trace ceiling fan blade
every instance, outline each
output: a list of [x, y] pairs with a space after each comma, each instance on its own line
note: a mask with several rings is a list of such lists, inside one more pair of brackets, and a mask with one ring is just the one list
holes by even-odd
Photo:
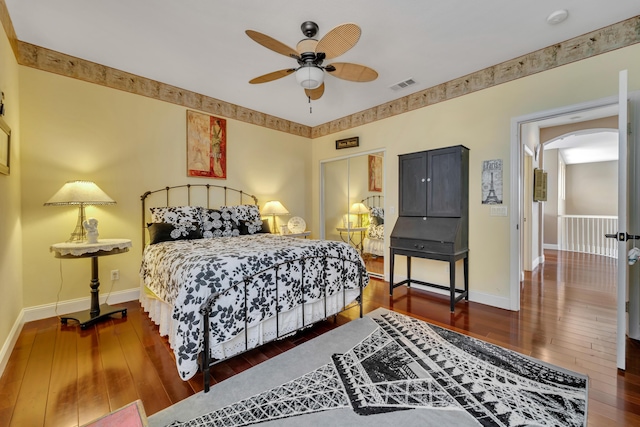
[[252, 39], [256, 42], [269, 49], [277, 53], [290, 57], [297, 57], [298, 53], [292, 48], [266, 35], [256, 31], [250, 30], [246, 30], [245, 33]]
[[347, 23], [337, 26], [330, 31], [318, 42], [315, 52], [325, 52], [327, 60], [328, 59], [334, 58], [343, 54], [353, 47], [358, 41], [362, 32], [358, 25], [351, 23]]
[[[352, 63], [333, 63], [326, 67], [326, 69], [330, 75], [345, 80], [357, 82], [367, 82], [375, 80], [378, 76], [378, 73], [374, 70], [366, 66]], [[336, 69], [331, 72], [331, 65]]]
[[324, 93], [325, 86], [323, 82], [318, 88], [314, 89], [305, 89], [305, 92], [308, 97], [312, 100], [316, 100], [320, 98]]
[[264, 83], [276, 80], [286, 76], [293, 73], [296, 69], [283, 69], [260, 76], [253, 79], [248, 82], [251, 84], [255, 84]]

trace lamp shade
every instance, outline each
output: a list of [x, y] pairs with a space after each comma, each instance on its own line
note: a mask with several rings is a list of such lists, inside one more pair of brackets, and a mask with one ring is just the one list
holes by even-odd
[[84, 227], [85, 219], [85, 205], [113, 205], [117, 203], [112, 199], [94, 183], [90, 181], [86, 181], [76, 180], [65, 183], [62, 188], [51, 197], [44, 205], [47, 206], [64, 206], [73, 205], [78, 206], [78, 219], [75, 228], [67, 242], [84, 243], [86, 239], [86, 231]]
[[62, 188], [51, 197], [44, 205], [49, 206], [78, 205], [112, 205], [117, 203], [112, 199], [94, 183], [90, 181], [78, 181], [70, 181], [64, 184]]
[[264, 205], [262, 212], [265, 215], [285, 215], [290, 213], [279, 201], [269, 201]]
[[324, 76], [324, 71], [320, 68], [314, 65], [302, 65], [296, 72], [296, 80], [303, 88], [308, 89], [315, 89], [319, 87], [323, 82]]
[[361, 202], [357, 202], [352, 205], [349, 212], [351, 214], [358, 214], [358, 215], [362, 214], [369, 213], [369, 209], [362, 203]]

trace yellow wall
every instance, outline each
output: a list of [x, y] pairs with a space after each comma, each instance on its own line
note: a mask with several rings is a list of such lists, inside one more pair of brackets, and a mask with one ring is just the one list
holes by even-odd
[[[459, 144], [471, 148], [470, 181], [470, 270], [472, 295], [499, 305], [509, 299], [509, 217], [489, 217], [489, 207], [481, 205], [480, 177], [482, 160], [504, 159], [504, 204], [510, 205], [510, 126], [512, 117], [615, 95], [619, 69], [629, 68], [629, 89], [640, 90], [640, 44], [360, 127], [312, 140], [228, 119], [228, 180], [220, 181], [185, 177], [186, 108], [16, 65], [5, 37], [0, 43], [1, 72], [0, 83], [7, 94], [8, 110], [6, 118], [17, 133], [12, 156], [13, 172], [9, 178], [0, 176], [1, 230], [0, 286], [10, 297], [0, 299], [0, 341], [5, 337], [21, 309], [88, 296], [89, 262], [85, 260], [56, 260], [48, 249], [51, 244], [66, 240], [76, 221], [76, 209], [42, 206], [68, 179], [91, 179], [119, 203], [114, 206], [88, 208], [88, 215], [99, 218], [101, 238], [124, 237], [133, 239], [134, 249], [129, 253], [100, 259], [102, 291], [110, 290], [109, 270], [119, 268], [121, 279], [112, 286], [114, 291], [137, 288], [141, 248], [139, 196], [145, 191], [176, 184], [210, 182], [253, 191], [262, 203], [278, 198], [293, 215], [304, 217], [316, 237], [319, 229], [320, 192], [320, 161], [360, 152], [386, 149], [385, 167], [386, 223], [390, 231], [397, 217], [398, 179], [397, 154]], [[418, 278], [446, 283], [448, 270], [445, 264], [420, 260], [414, 267]], [[335, 139], [360, 136], [359, 148], [335, 151]], [[399, 259], [398, 272], [403, 271], [403, 261]]]
[[49, 251], [50, 244], [67, 240], [76, 222], [77, 207], [44, 207], [44, 203], [68, 180], [83, 179], [94, 181], [118, 203], [114, 206], [87, 207], [87, 216], [95, 216], [99, 221], [100, 238], [131, 238], [134, 249], [127, 254], [99, 258], [101, 289], [104, 294], [111, 286], [109, 270], [120, 269], [120, 280], [114, 283], [113, 290], [117, 291], [139, 287], [138, 274], [141, 256], [141, 229], [140, 196], [146, 191], [189, 182], [218, 184], [253, 192], [262, 204], [271, 199], [279, 199], [293, 215], [308, 217], [310, 210], [311, 140], [228, 119], [227, 180], [186, 178], [186, 108], [29, 68], [21, 67], [20, 74], [22, 132], [22, 191], [24, 250], [24, 307], [55, 303], [62, 279], [61, 301], [89, 296], [90, 261], [86, 259], [59, 261]]
[[566, 166], [566, 215], [618, 215], [618, 161], [599, 162], [582, 164], [572, 164]]
[[22, 262], [22, 241], [20, 197], [20, 153], [21, 145], [20, 141], [19, 116], [20, 105], [19, 88], [19, 67], [16, 61], [4, 31], [0, 25], [0, 91], [4, 92], [6, 114], [3, 118], [12, 131], [10, 166], [10, 176], [0, 174], [0, 296], [0, 348], [2, 348], [17, 320], [23, 307]]
[[[345, 155], [347, 150], [335, 151], [335, 140], [359, 135], [360, 147], [349, 149], [350, 153], [386, 148], [385, 225], [390, 231], [397, 218], [398, 182], [397, 155], [440, 147], [462, 144], [470, 148], [470, 287], [472, 295], [481, 300], [490, 300], [507, 306], [510, 292], [509, 277], [509, 217], [489, 217], [490, 206], [481, 204], [481, 166], [483, 160], [502, 159], [504, 168], [504, 203], [509, 207], [511, 190], [510, 127], [512, 118], [533, 113], [617, 95], [619, 69], [629, 69], [629, 87], [631, 91], [640, 89], [640, 44], [628, 47], [444, 102], [342, 132], [315, 139], [313, 143], [313, 199], [314, 227], [318, 225], [319, 199], [319, 161]], [[447, 264], [421, 260], [413, 264], [414, 277], [429, 281], [448, 283]], [[395, 274], [404, 274], [404, 261], [398, 257]], [[397, 208], [394, 215], [391, 207]]]

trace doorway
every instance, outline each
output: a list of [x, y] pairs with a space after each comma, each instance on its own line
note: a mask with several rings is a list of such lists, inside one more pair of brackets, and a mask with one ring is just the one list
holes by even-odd
[[[621, 222], [613, 237], [624, 236], [620, 231], [632, 232], [640, 227], [640, 215], [638, 215], [639, 197], [636, 179], [638, 175], [637, 168], [639, 153], [637, 149], [640, 114], [640, 92], [628, 93], [626, 89], [626, 71], [621, 71], [620, 76], [620, 97], [613, 97], [578, 105], [561, 108], [556, 110], [536, 113], [512, 119], [511, 157], [512, 163], [511, 170], [512, 174], [511, 203], [512, 210], [510, 235], [511, 239], [510, 275], [511, 303], [514, 310], [520, 310], [520, 283], [517, 279], [521, 274], [523, 265], [522, 254], [516, 252], [520, 247], [522, 236], [522, 211], [516, 211], [522, 204], [523, 145], [527, 142], [522, 137], [522, 130], [525, 125], [542, 121], [574, 116], [596, 114], [603, 109], [614, 109], [621, 119], [617, 127], [624, 130], [620, 132], [619, 156], [620, 160], [618, 211]], [[627, 263], [627, 252], [631, 246], [621, 237], [618, 247], [617, 275], [618, 279], [617, 292], [617, 361], [619, 369], [624, 369], [625, 335], [638, 340], [640, 301], [639, 289], [640, 281], [636, 270], [629, 275]], [[625, 221], [629, 214], [629, 222]], [[542, 227], [542, 219], [538, 226]]]
[[[511, 210], [512, 214], [510, 218], [511, 232], [510, 289], [512, 310], [520, 311], [520, 282], [526, 269], [533, 270], [538, 263], [544, 261], [542, 236], [543, 236], [544, 219], [540, 203], [530, 203], [530, 168], [537, 168], [543, 164], [544, 151], [540, 139], [540, 127], [558, 126], [609, 117], [617, 114], [617, 96], [588, 103], [535, 113], [512, 119], [511, 170], [512, 179], [511, 192]], [[525, 245], [528, 251], [526, 260], [525, 255]]]

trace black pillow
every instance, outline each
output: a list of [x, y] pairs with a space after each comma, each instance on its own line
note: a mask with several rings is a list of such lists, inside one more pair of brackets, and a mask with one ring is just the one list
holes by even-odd
[[268, 221], [262, 221], [262, 224], [256, 230], [255, 224], [251, 229], [255, 230], [252, 234], [249, 230], [249, 226], [245, 224], [244, 223], [240, 225], [240, 234], [242, 235], [257, 234], [262, 233], [269, 234], [271, 233], [269, 223]]
[[185, 223], [178, 225], [167, 223], [148, 223], [148, 228], [150, 239], [150, 244], [154, 244], [167, 241], [194, 239], [198, 239], [202, 238], [202, 233], [198, 224], [196, 223]]
[[236, 206], [227, 207], [235, 212], [239, 225], [241, 235], [260, 233], [264, 233], [263, 229], [260, 228], [263, 223], [260, 214], [259, 209], [257, 205], [236, 205]]

